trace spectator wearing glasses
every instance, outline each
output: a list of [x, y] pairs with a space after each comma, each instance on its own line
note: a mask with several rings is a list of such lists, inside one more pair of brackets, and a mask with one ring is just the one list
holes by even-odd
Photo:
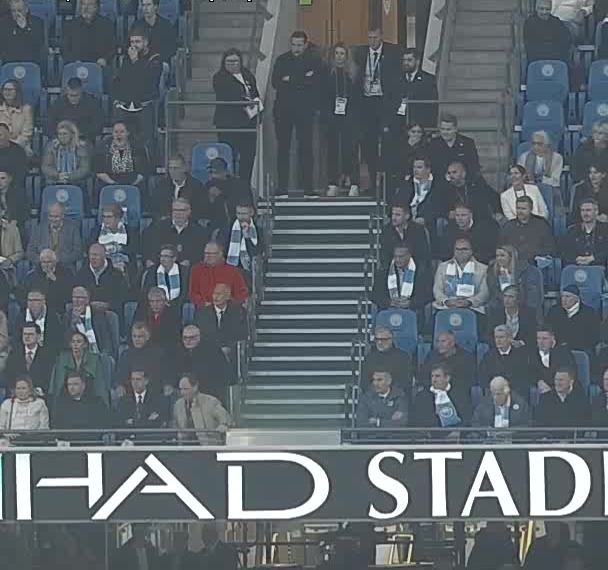
[[150, 268], [157, 265], [159, 253], [162, 245], [173, 245], [177, 252], [177, 263], [185, 268], [189, 268], [198, 262], [201, 258], [201, 250], [209, 240], [209, 231], [192, 220], [192, 213], [191, 204], [184, 198], [177, 198], [172, 202], [171, 218], [167, 220], [159, 220], [146, 229], [142, 237], [143, 253], [146, 267]]
[[[54, 356], [60, 350], [64, 335], [61, 323], [58, 314], [57, 309], [47, 305], [47, 298], [44, 292], [33, 287], [27, 294], [26, 299], [26, 303], [22, 313], [23, 322], [36, 324], [39, 329], [39, 333], [38, 344], [48, 349]], [[14, 334], [17, 338], [21, 338], [21, 332], [19, 328]], [[63, 312], [65, 305], [62, 305], [61, 310]], [[46, 381], [48, 384], [48, 377]]]
[[483, 399], [474, 411], [472, 421], [473, 426], [496, 428], [528, 427], [531, 423], [531, 417], [529, 407], [525, 399], [516, 392], [511, 390], [511, 384], [507, 378], [496, 375], [489, 383], [490, 394]]
[[249, 294], [247, 285], [239, 269], [225, 262], [222, 245], [212, 241], [205, 246], [203, 261], [196, 264], [192, 269], [190, 277], [189, 298], [198, 308], [208, 306], [212, 303], [212, 297], [215, 286], [219, 283], [223, 283], [229, 285], [231, 289], [231, 297], [235, 303], [242, 304], [246, 302]]
[[70, 301], [70, 292], [73, 280], [73, 274], [58, 263], [56, 253], [49, 249], [43, 249], [41, 252], [35, 267], [26, 277], [22, 285], [21, 289], [27, 297], [33, 290], [40, 290], [45, 295], [46, 303], [51, 311], [61, 314], [65, 309], [65, 305]]
[[412, 361], [409, 355], [395, 346], [393, 340], [393, 333], [389, 328], [383, 327], [377, 327], [374, 334], [374, 345], [371, 350], [367, 355], [362, 369], [361, 378], [361, 386], [366, 390], [371, 379], [375, 371], [385, 371], [389, 373], [396, 386], [400, 387], [407, 397], [410, 395], [413, 383], [413, 372]]
[[371, 379], [371, 388], [366, 390], [359, 399], [356, 412], [356, 425], [360, 428], [370, 428], [403, 427], [408, 425], [408, 401], [401, 387], [394, 385], [391, 373], [384, 371], [373, 371]]
[[[217, 101], [227, 102], [248, 101], [254, 102], [249, 106], [229, 105], [218, 104], [215, 109], [214, 118], [214, 124], [220, 131], [218, 135], [218, 141], [229, 145], [233, 150], [235, 161], [238, 160], [239, 167], [238, 174], [241, 179], [248, 183], [251, 179], [256, 152], [257, 136], [256, 138], [257, 116], [261, 109], [254, 103], [260, 102], [255, 76], [250, 70], [244, 66], [242, 54], [237, 48], [231, 48], [223, 53], [220, 68], [213, 76], [213, 86]], [[254, 132], [227, 132], [220, 129], [249, 129]]]
[[31, 146], [34, 127], [34, 114], [31, 106], [24, 102], [21, 84], [16, 80], [11, 80], [4, 81], [0, 94], [0, 123], [5, 123], [10, 127], [11, 137], [11, 141], [21, 146], [25, 151], [27, 156], [31, 158], [33, 154]]
[[146, 270], [143, 279], [143, 292], [145, 296], [151, 288], [157, 287], [165, 291], [168, 303], [175, 308], [179, 309], [187, 298], [189, 282], [188, 275], [189, 273], [187, 268], [177, 263], [178, 255], [176, 248], [173, 245], [165, 244], [160, 247], [159, 264], [152, 266]]
[[570, 213], [570, 217], [572, 224], [580, 220], [580, 206], [584, 200], [592, 199], [596, 201], [598, 206], [598, 221], [604, 223], [608, 222], [608, 156], [606, 161], [597, 161], [593, 164], [589, 166], [585, 179], [575, 184], [572, 190], [574, 194], [573, 201], [573, 207]]
[[563, 265], [605, 266], [608, 259], [608, 224], [599, 221], [598, 211], [599, 212], [598, 204], [592, 197], [581, 199], [578, 206], [582, 223], [577, 223], [569, 227], [566, 236], [563, 237], [560, 249]]

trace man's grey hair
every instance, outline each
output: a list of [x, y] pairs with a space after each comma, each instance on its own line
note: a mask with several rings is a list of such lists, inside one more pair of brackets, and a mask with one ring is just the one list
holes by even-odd
[[378, 326], [375, 330], [375, 336], [376, 336], [381, 333], [386, 333], [393, 337], [393, 333], [391, 329], [387, 327], [383, 326]]
[[507, 334], [512, 337], [513, 335], [512, 331], [508, 326], [504, 325], [499, 325], [494, 328], [494, 333], [503, 333]]
[[392, 379], [392, 374], [388, 371], [383, 370], [381, 371], [374, 371], [372, 375], [373, 376], [377, 376], [375, 375], [382, 376], [387, 380], [392, 382], [393, 378]]
[[534, 131], [531, 136], [531, 140], [535, 138], [536, 137], [542, 137], [543, 139], [544, 144], [548, 146], [552, 146], [552, 142], [551, 138], [547, 132], [548, 131], [541, 130], [537, 130], [539, 131]]
[[494, 390], [494, 391], [501, 390], [505, 391], [509, 394], [511, 390], [509, 381], [505, 377], [501, 376], [495, 376], [491, 381], [489, 386], [491, 391]]

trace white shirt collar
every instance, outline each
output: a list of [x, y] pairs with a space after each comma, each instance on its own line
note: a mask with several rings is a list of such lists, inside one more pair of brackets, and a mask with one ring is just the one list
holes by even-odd
[[505, 355], [509, 355], [511, 353], [512, 347], [511, 345], [506, 351], [501, 351], [503, 350], [498, 349], [499, 354], [503, 356]]
[[143, 403], [144, 402], [145, 402], [147, 390], [145, 390], [141, 393], [136, 393], [134, 394], [136, 403], [138, 402], [140, 395]]
[[28, 351], [32, 353], [32, 357], [33, 359], [36, 355], [37, 351], [39, 347], [38, 345], [35, 345], [34, 348], [30, 349], [24, 346], [24, 355], [27, 355]]

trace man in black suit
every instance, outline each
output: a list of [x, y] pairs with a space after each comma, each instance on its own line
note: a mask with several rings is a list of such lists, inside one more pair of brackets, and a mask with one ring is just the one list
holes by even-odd
[[576, 368], [561, 366], [556, 369], [553, 379], [553, 388], [541, 395], [534, 416], [535, 426], [556, 428], [560, 427], [571, 428], [583, 427], [589, 424], [591, 412], [589, 401], [585, 392], [576, 383]]
[[513, 333], [506, 325], [497, 325], [494, 330], [494, 345], [484, 357], [479, 368], [478, 378], [482, 388], [487, 389], [492, 379], [498, 376], [506, 378], [514, 389], [520, 394], [527, 396], [530, 384], [528, 377], [528, 352], [524, 347], [516, 348], [513, 344]]
[[[118, 402], [116, 417], [118, 429], [159, 429], [165, 426], [168, 418], [168, 401], [159, 393], [149, 388], [149, 380], [144, 370], [134, 370], [130, 371], [129, 381], [131, 389]], [[140, 441], [146, 439], [145, 434], [120, 434], [120, 439], [136, 440]], [[149, 439], [158, 439], [158, 436], [148, 435]]]
[[454, 161], [459, 161], [463, 163], [472, 178], [477, 177], [480, 173], [480, 165], [478, 153], [474, 140], [459, 133], [458, 130], [458, 119], [453, 115], [449, 114], [445, 114], [440, 117], [440, 136], [435, 138], [430, 142], [428, 151], [432, 161], [434, 175], [440, 179], [443, 179], [450, 163]]
[[[48, 306], [45, 293], [38, 289], [33, 289], [28, 292], [26, 302], [26, 306], [22, 312], [22, 322], [33, 322], [37, 324], [40, 330], [40, 337], [39, 344], [47, 348], [54, 358], [63, 347], [63, 331], [61, 321], [57, 312], [52, 308]], [[21, 337], [21, 332], [19, 328], [14, 333], [16, 338]]]
[[556, 339], [556, 335], [552, 328], [547, 325], [543, 325], [537, 330], [536, 337], [536, 347], [532, 351], [530, 358], [530, 371], [531, 387], [536, 387], [541, 395], [552, 390], [553, 379], [557, 370], [562, 367], [567, 367], [576, 369], [576, 364], [573, 356], [569, 349], [565, 347], [557, 345]]
[[212, 305], [200, 308], [197, 312], [197, 322], [203, 338], [211, 339], [219, 344], [225, 354], [234, 348], [239, 341], [246, 340], [248, 336], [247, 321], [246, 315], [241, 305], [230, 303], [231, 289], [228, 284], [218, 283], [213, 290]]
[[412, 255], [406, 242], [395, 245], [392, 261], [389, 265], [378, 270], [375, 275], [374, 284], [370, 297], [380, 310], [391, 308], [396, 308], [417, 310], [423, 309], [426, 304], [432, 302], [433, 298], [432, 292], [433, 280], [432, 274], [428, 267], [418, 265]]
[[22, 323], [21, 328], [20, 342], [14, 346], [6, 362], [5, 376], [9, 387], [13, 387], [16, 377], [25, 374], [29, 375], [39, 396], [45, 395], [48, 391], [48, 387], [56, 356], [47, 348], [41, 345], [41, 334], [40, 327], [33, 321]]
[[362, 96], [361, 121], [362, 136], [361, 141], [363, 155], [368, 166], [370, 190], [376, 188], [376, 176], [379, 169], [378, 142], [389, 130], [393, 117], [393, 104], [398, 87], [401, 64], [401, 48], [397, 45], [384, 42], [381, 31], [376, 28], [368, 31], [368, 45], [358, 47], [355, 52], [355, 63], [360, 72], [358, 76], [358, 87]]
[[154, 189], [153, 202], [155, 206], [154, 213], [161, 219], [165, 219], [170, 217], [173, 200], [177, 198], [185, 198], [190, 202], [192, 210], [192, 218], [195, 220], [202, 218], [202, 205], [204, 190], [203, 183], [193, 177], [189, 174], [185, 158], [181, 154], [177, 154], [169, 158], [167, 168], [167, 175], [158, 182]]
[[295, 130], [298, 141], [298, 185], [308, 194], [312, 194], [313, 151], [312, 142], [312, 130], [315, 113], [320, 109], [322, 69], [321, 58], [310, 48], [306, 32], [296, 31], [291, 35], [289, 51], [282, 54], [276, 59], [272, 72], [271, 83], [276, 92], [276, 97], [273, 112], [278, 149], [277, 163], [278, 167], [278, 186], [281, 192], [287, 190], [289, 183], [289, 170], [292, 133]]

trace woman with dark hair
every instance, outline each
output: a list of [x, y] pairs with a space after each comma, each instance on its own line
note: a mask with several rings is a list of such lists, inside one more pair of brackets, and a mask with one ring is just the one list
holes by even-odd
[[112, 134], [104, 140], [96, 161], [97, 182], [98, 188], [107, 185], [120, 184], [141, 186], [145, 181], [149, 168], [147, 152], [144, 146], [138, 143], [136, 139], [132, 137], [127, 126], [124, 122], [118, 121], [113, 124]]
[[37, 397], [33, 385], [32, 379], [27, 374], [16, 377], [12, 397], [4, 401], [0, 407], [0, 430], [36, 430], [49, 429], [49, 415], [47, 407], [43, 399]]
[[6, 124], [10, 130], [10, 137], [11, 141], [21, 146], [29, 157], [33, 157], [33, 152], [31, 146], [31, 142], [33, 134], [34, 122], [33, 110], [31, 106], [23, 101], [23, 94], [20, 82], [10, 79], [3, 83], [0, 93], [0, 123]]
[[[215, 109], [214, 124], [218, 129], [256, 129], [258, 112], [262, 109], [255, 103], [260, 101], [256, 80], [254, 74], [244, 66], [241, 52], [234, 47], [223, 53], [220, 68], [213, 76], [213, 86], [217, 102], [251, 101], [252, 105], [228, 105], [218, 104]], [[238, 173], [239, 177], [248, 184], [251, 178], [256, 151], [256, 132], [225, 132], [219, 131], [218, 136], [218, 141], [230, 145], [239, 164]]]
[[333, 46], [328, 56], [327, 70], [323, 77], [321, 110], [326, 127], [327, 149], [328, 185], [327, 196], [337, 196], [339, 187], [349, 187], [349, 196], [359, 196], [359, 168], [356, 159], [356, 139], [355, 127], [359, 110], [359, 103], [356, 85], [357, 71], [348, 49], [342, 41]]
[[575, 184], [572, 190], [573, 194], [572, 209], [570, 213], [570, 219], [571, 223], [581, 222], [579, 206], [583, 200], [587, 198], [594, 198], [598, 204], [599, 210], [599, 214], [597, 220], [601, 222], [608, 222], [608, 161], [595, 161], [589, 168], [585, 179]]
[[548, 208], [541, 192], [537, 185], [529, 183], [528, 174], [526, 168], [517, 164], [510, 167], [509, 174], [511, 181], [511, 186], [506, 190], [502, 192], [500, 197], [502, 210], [504, 215], [508, 220], [512, 220], [516, 218], [516, 201], [519, 196], [528, 196], [532, 199], [533, 207], [532, 214], [538, 216], [548, 219], [549, 215]]

